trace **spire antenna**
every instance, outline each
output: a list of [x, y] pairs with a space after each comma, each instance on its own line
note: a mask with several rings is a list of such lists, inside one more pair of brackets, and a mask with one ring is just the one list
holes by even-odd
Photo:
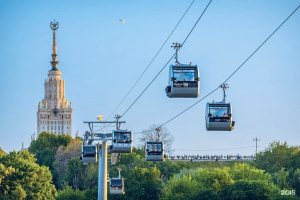
[[52, 51], [53, 49], [52, 54], [52, 61], [50, 61], [51, 65], [52, 65], [52, 69], [50, 69], [54, 71], [58, 70], [57, 67], [57, 66], [59, 62], [58, 60], [57, 62], [57, 54], [56, 49], [57, 51], [56, 42], [56, 31], [59, 27], [59, 23], [57, 21], [56, 23], [54, 18], [54, 21], [55, 22], [50, 22], [50, 27], [53, 31], [53, 46]]

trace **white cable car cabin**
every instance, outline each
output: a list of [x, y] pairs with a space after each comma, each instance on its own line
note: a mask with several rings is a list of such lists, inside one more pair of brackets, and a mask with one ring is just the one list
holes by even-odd
[[93, 163], [97, 162], [97, 146], [95, 145], [82, 145], [82, 150], [81, 161], [84, 163]]
[[232, 131], [234, 128], [235, 121], [232, 121], [232, 111], [230, 103], [226, 103], [221, 102], [217, 103], [207, 103], [206, 106], [206, 130], [209, 131]]
[[124, 182], [123, 178], [110, 178], [109, 184], [110, 186], [110, 194], [125, 194], [124, 187]]
[[169, 74], [169, 80], [168, 85], [165, 90], [168, 97], [173, 98], [197, 98], [199, 95], [200, 82], [200, 77], [199, 70], [197, 66], [198, 65], [189, 65], [180, 64], [176, 65], [170, 65]]
[[163, 142], [159, 141], [146, 141], [145, 147], [146, 149], [146, 161], [164, 161], [164, 153]]
[[112, 142], [112, 148], [111, 152], [114, 153], [131, 153], [132, 151], [132, 136], [133, 136], [131, 131], [123, 130], [114, 130], [112, 134], [113, 141]]

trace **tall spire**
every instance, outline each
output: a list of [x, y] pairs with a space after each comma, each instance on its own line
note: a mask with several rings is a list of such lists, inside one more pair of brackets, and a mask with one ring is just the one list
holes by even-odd
[[59, 27], [59, 23], [54, 20], [55, 21], [50, 23], [50, 27], [53, 31], [53, 46], [52, 50], [53, 48], [52, 57], [52, 61], [50, 61], [51, 65], [52, 65], [52, 69], [50, 70], [54, 71], [58, 70], [57, 67], [57, 66], [59, 62], [58, 60], [57, 62], [57, 54], [56, 49], [57, 51], [56, 42], [56, 31]]

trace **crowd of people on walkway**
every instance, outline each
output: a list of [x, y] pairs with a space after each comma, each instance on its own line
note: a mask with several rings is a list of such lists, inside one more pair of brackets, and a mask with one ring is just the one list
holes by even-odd
[[197, 154], [199, 155], [169, 155], [168, 158], [172, 160], [233, 160], [231, 159], [238, 160], [251, 160], [255, 159], [255, 155], [238, 155], [240, 154], [234, 155], [201, 155]]

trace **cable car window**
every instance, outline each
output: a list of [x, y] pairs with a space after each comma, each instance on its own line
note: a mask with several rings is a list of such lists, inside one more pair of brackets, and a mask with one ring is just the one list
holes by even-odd
[[195, 70], [193, 69], [186, 70], [185, 68], [185, 70], [179, 69], [173, 69], [174, 76], [175, 80], [180, 81], [195, 81]]
[[95, 147], [83, 147], [84, 153], [95, 153]]
[[112, 187], [121, 187], [122, 185], [122, 179], [118, 179], [116, 180], [111, 180], [111, 183]]
[[162, 151], [162, 147], [161, 144], [147, 144], [147, 148], [149, 151], [150, 152], [161, 152]]
[[115, 132], [114, 135], [114, 139], [116, 142], [125, 143], [130, 143], [131, 139], [131, 135], [130, 131], [129, 133], [121, 133]]
[[224, 107], [222, 107], [210, 106], [209, 112], [212, 116], [213, 117], [228, 117], [230, 113], [229, 112], [229, 108], [228, 106]]

